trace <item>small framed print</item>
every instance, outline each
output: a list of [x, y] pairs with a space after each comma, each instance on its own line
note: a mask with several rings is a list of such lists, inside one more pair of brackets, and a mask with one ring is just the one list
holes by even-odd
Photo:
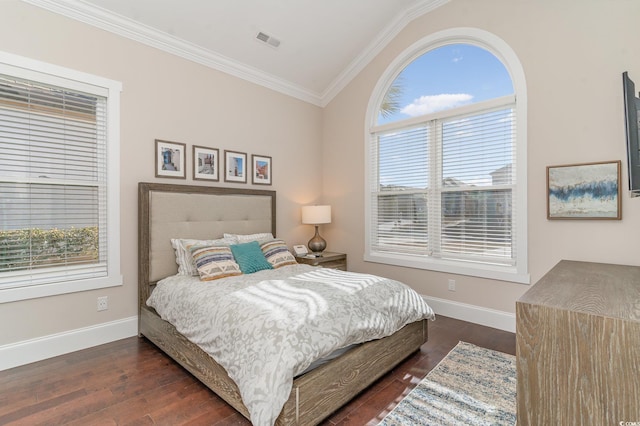
[[186, 144], [182, 143], [166, 141], [155, 139], [155, 154], [156, 158], [155, 167], [155, 176], [171, 178], [186, 179], [185, 167], [186, 153]]
[[217, 149], [193, 145], [193, 180], [200, 180], [219, 181], [219, 150]]
[[272, 175], [272, 161], [271, 157], [267, 156], [257, 155], [252, 155], [252, 183], [254, 184], [271, 185], [272, 181], [271, 179]]
[[238, 152], [225, 150], [224, 152], [225, 156], [225, 171], [224, 182], [234, 182], [247, 183], [247, 154]]

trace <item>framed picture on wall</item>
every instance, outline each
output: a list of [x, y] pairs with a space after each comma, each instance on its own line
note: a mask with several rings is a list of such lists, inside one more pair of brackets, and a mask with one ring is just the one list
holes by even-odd
[[193, 145], [193, 180], [200, 180], [219, 181], [219, 149]]
[[272, 161], [271, 157], [267, 156], [257, 155], [252, 155], [252, 183], [255, 184], [267, 185], [271, 185], [272, 181]]
[[186, 159], [186, 144], [155, 139], [155, 155], [156, 159], [155, 164], [155, 176], [171, 178], [186, 179], [185, 165]]
[[621, 161], [587, 163], [547, 167], [547, 219], [600, 219], [621, 220], [621, 192], [620, 175]]
[[225, 169], [224, 182], [236, 182], [247, 183], [247, 154], [239, 152], [224, 150], [225, 158]]

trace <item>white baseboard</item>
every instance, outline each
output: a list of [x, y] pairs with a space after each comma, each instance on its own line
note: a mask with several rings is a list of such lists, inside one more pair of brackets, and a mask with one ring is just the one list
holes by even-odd
[[[128, 318], [42, 337], [16, 343], [0, 346], [0, 371], [42, 360], [99, 345], [137, 335], [138, 331], [138, 316]], [[438, 298], [422, 296], [437, 314], [515, 333], [515, 314]]]
[[38, 338], [0, 346], [0, 371], [84, 349], [137, 335], [138, 331], [138, 317], [135, 316], [119, 320], [46, 336]]
[[437, 315], [439, 314], [444, 316], [466, 321], [515, 333], [515, 314], [472, 305], [423, 295], [423, 297], [432, 308]]

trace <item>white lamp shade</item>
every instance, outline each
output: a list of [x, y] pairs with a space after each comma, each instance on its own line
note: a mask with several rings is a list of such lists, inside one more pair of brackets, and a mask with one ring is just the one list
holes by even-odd
[[322, 205], [318, 206], [302, 206], [302, 224], [312, 224], [314, 225], [331, 223], [331, 206], [327, 205]]

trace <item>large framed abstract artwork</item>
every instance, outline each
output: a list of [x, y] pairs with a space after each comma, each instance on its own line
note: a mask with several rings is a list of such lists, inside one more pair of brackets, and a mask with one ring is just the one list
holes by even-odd
[[547, 167], [547, 219], [598, 219], [621, 220], [621, 161], [604, 162], [587, 163]]

